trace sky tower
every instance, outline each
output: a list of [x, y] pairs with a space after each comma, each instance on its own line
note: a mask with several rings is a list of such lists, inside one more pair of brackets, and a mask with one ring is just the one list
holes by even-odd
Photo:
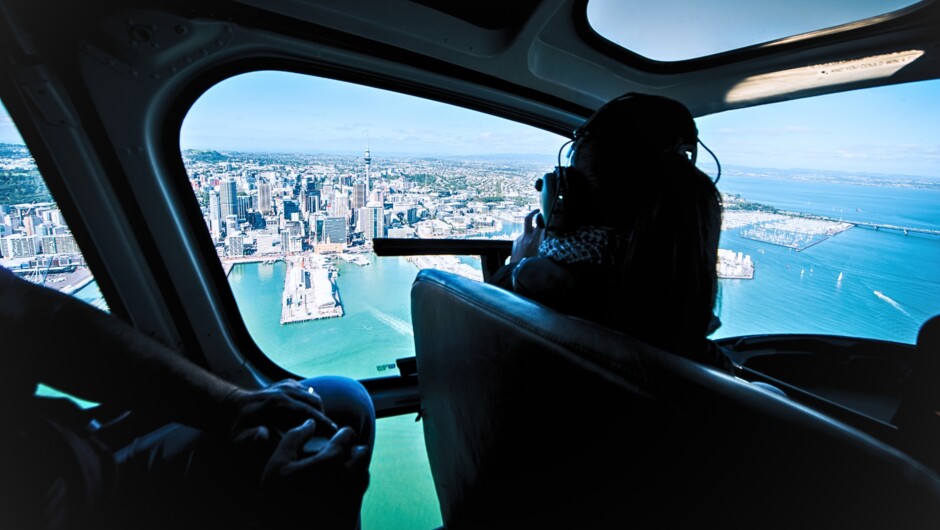
[[372, 160], [368, 143], [367, 139], [367, 147], [363, 159], [365, 163], [366, 187], [366, 197], [368, 197], [371, 192], [370, 180], [371, 174], [371, 164]]

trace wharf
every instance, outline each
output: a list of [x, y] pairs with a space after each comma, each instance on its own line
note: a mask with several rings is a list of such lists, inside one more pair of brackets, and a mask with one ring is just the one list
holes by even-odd
[[342, 317], [344, 310], [330, 270], [326, 268], [326, 263], [311, 256], [284, 259], [288, 265], [283, 294], [281, 324]]
[[254, 256], [233, 258], [229, 257], [225, 257], [220, 260], [222, 264], [225, 276], [228, 277], [236, 264], [249, 263], [267, 263], [273, 260], [284, 259], [280, 256], [273, 257], [271, 256], [258, 255]]

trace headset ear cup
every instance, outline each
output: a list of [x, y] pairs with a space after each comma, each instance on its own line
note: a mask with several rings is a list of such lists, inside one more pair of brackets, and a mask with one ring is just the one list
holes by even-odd
[[541, 186], [537, 186], [540, 192], [540, 205], [541, 211], [539, 216], [542, 220], [545, 227], [550, 227], [552, 220], [558, 177], [558, 167], [554, 172], [546, 173], [541, 180]]
[[569, 177], [576, 171], [571, 168], [559, 166], [551, 173], [547, 173], [543, 178], [541, 193], [541, 204], [543, 221], [546, 229], [561, 231], [567, 231], [573, 229], [573, 212], [571, 208], [569, 195], [570, 189]]

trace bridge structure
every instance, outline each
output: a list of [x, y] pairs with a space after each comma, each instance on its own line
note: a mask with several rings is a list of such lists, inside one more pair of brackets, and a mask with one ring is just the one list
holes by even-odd
[[803, 218], [843, 223], [848, 223], [854, 226], [876, 230], [891, 230], [903, 232], [906, 235], [913, 233], [940, 236], [940, 230], [914, 227], [908, 227], [884, 223], [878, 223], [861, 221], [857, 221], [841, 218], [796, 212], [780, 212], [786, 215]]
[[865, 222], [844, 221], [859, 227], [868, 228], [876, 230], [882, 230], [880, 229], [902, 231], [906, 236], [910, 233], [928, 234], [929, 235], [940, 236], [940, 230], [900, 226], [896, 225]]

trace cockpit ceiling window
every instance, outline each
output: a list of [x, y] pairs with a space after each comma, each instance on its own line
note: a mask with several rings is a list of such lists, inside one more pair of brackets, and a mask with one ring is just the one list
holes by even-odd
[[655, 2], [643, 0], [589, 0], [586, 7], [588, 24], [602, 37], [629, 51], [653, 60], [662, 61], [678, 61], [694, 59], [848, 24], [874, 21], [893, 12], [919, 4], [926, 4], [931, 0], [791, 0], [784, 2], [741, 0], [725, 0], [719, 3], [690, 0], [670, 0]]

